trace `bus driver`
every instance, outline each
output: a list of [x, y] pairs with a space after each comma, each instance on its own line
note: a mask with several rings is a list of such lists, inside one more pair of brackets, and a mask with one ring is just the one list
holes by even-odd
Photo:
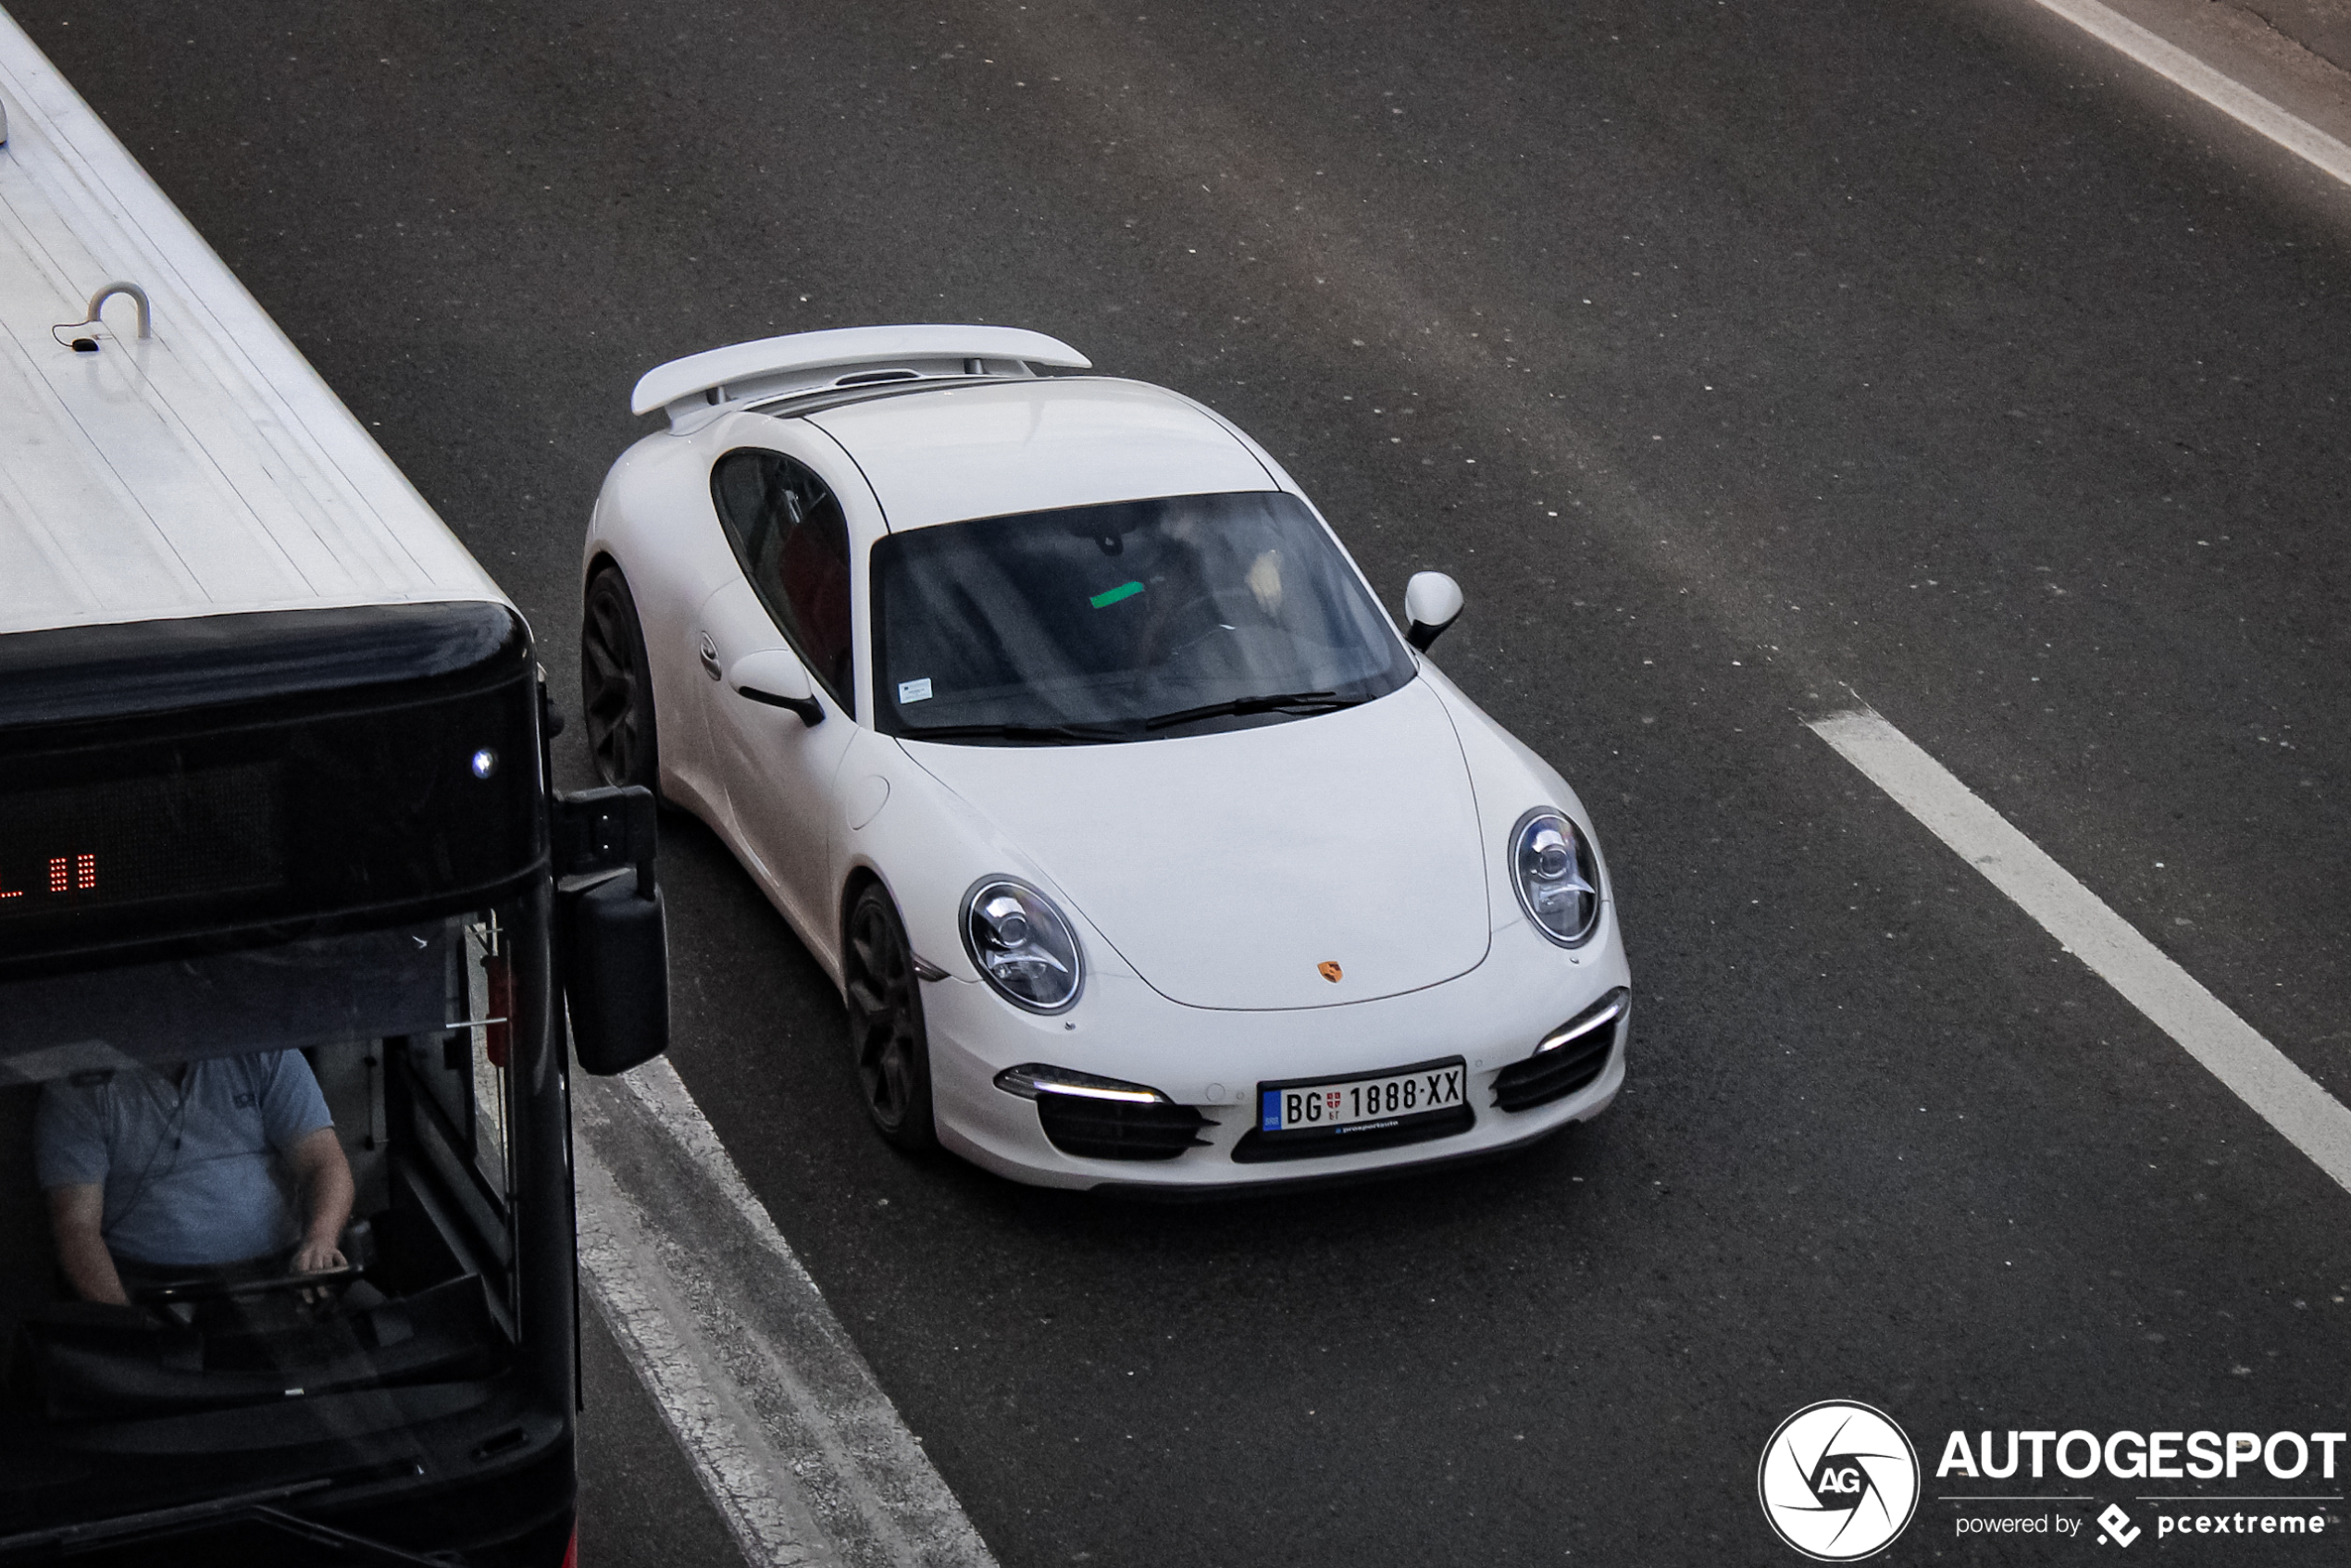
[[[127, 1303], [127, 1290], [233, 1265], [305, 1275], [345, 1266], [338, 1243], [354, 1201], [354, 1180], [314, 1074], [299, 1052], [282, 1051], [76, 1076], [45, 1085], [36, 1120], [36, 1172], [47, 1198], [60, 1266], [76, 1292], [91, 1301]], [[301, 1197], [302, 1219], [297, 1226], [284, 1178]]]

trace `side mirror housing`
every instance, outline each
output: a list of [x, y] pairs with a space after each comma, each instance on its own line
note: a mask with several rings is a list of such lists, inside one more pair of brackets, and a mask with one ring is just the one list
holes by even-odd
[[599, 1076], [624, 1072], [665, 1052], [669, 1032], [665, 916], [654, 873], [658, 815], [652, 793], [641, 786], [559, 794], [553, 803], [552, 843], [557, 888], [557, 926], [562, 979], [576, 1054], [582, 1069]]
[[1412, 648], [1423, 653], [1461, 616], [1464, 604], [1462, 592], [1457, 582], [1447, 574], [1432, 571], [1416, 572], [1407, 583], [1405, 608], [1409, 623], [1407, 641]]
[[665, 911], [658, 888], [648, 898], [640, 892], [633, 878], [623, 874], [570, 897], [566, 990], [575, 1052], [581, 1068], [593, 1076], [622, 1073], [666, 1052], [669, 1020]]
[[773, 649], [749, 653], [735, 661], [726, 681], [738, 696], [794, 713], [808, 728], [821, 722], [825, 716], [821, 703], [816, 700], [808, 672], [796, 654], [788, 649]]

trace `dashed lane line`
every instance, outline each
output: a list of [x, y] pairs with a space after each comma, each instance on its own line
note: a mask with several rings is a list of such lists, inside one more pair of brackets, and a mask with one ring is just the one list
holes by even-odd
[[1936, 761], [1875, 712], [1865, 710], [1838, 713], [1810, 722], [1810, 728], [2033, 918], [2342, 1187], [2351, 1191], [2351, 1111]]
[[2129, 57], [2167, 79], [2345, 183], [2351, 184], [2351, 147], [2258, 93], [2192, 54], [2096, 0], [2036, 0], [2044, 7], [2068, 19]]
[[614, 1081], [577, 1077], [575, 1146], [584, 1283], [749, 1562], [765, 1568], [996, 1568], [992, 1556], [719, 1140], [672, 1066], [659, 1060]]

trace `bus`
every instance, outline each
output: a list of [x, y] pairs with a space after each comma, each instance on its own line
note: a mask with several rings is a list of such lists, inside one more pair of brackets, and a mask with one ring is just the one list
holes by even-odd
[[640, 789], [553, 792], [546, 743], [556, 725], [524, 618], [189, 224], [10, 19], [0, 23], [0, 1562], [564, 1564], [574, 1561], [578, 1341], [567, 1071], [623, 1071], [665, 1048], [668, 1009], [652, 797]]

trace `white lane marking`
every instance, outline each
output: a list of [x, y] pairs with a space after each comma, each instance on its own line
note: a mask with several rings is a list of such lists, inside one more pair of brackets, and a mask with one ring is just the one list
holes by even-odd
[[[785, 1348], [764, 1337], [755, 1346], [761, 1362], [806, 1423], [833, 1487], [846, 1492], [893, 1562], [914, 1562], [924, 1555], [901, 1524], [900, 1513], [911, 1510], [916, 1519], [915, 1534], [944, 1534], [956, 1562], [995, 1565], [950, 1490], [865, 1366], [849, 1336], [827, 1307], [818, 1288], [738, 1171], [725, 1147], [668, 1060], [657, 1059], [620, 1079], [747, 1226], [808, 1319], [796, 1344]], [[796, 1363], [817, 1357], [831, 1363], [817, 1379], [830, 1393], [813, 1388]], [[923, 1523], [946, 1525], [944, 1531], [920, 1529]]]
[[577, 1148], [580, 1259], [590, 1296], [615, 1333], [626, 1359], [652, 1396], [749, 1562], [789, 1568], [813, 1561], [803, 1543], [818, 1538], [811, 1519], [777, 1492], [767, 1479], [784, 1467], [758, 1438], [759, 1428], [696, 1339], [679, 1331], [690, 1315], [653, 1256], [645, 1216], [617, 1190], [600, 1159], [583, 1143]]
[[753, 1563], [996, 1568], [992, 1555], [910, 1431], [668, 1062], [655, 1061], [616, 1082], [575, 1079], [583, 1267], [591, 1294]]
[[700, 1170], [797, 1284], [813, 1292], [817, 1288], [772, 1222], [772, 1217], [741, 1178], [723, 1143], [665, 1056], [621, 1076], [616, 1081], [631, 1092], [690, 1156]]
[[2345, 1189], [2351, 1191], [2351, 1111], [1915, 743], [1872, 710], [1839, 713], [1810, 722], [1810, 728], [1997, 888]]
[[2342, 181], [2351, 184], [2351, 148], [2243, 85], [2193, 55], [2096, 0], [2037, 0], [2038, 4], [2079, 26], [2096, 37]]

